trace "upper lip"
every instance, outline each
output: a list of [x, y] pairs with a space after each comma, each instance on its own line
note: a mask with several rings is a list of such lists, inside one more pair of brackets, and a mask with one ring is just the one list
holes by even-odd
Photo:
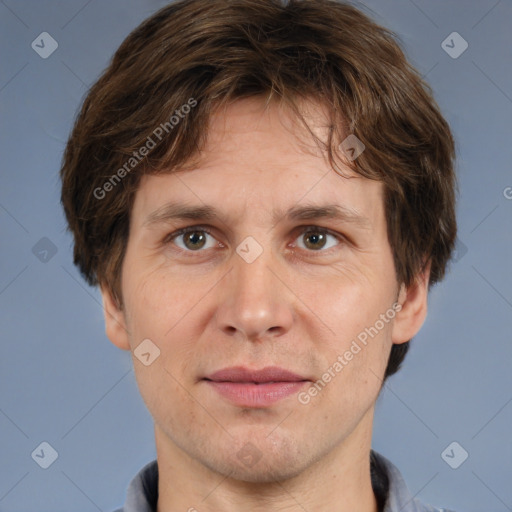
[[296, 382], [309, 380], [310, 379], [287, 370], [276, 366], [269, 366], [261, 369], [253, 370], [241, 366], [224, 368], [209, 375], [204, 379], [216, 382], [240, 382], [249, 383], [253, 382], [257, 383], [278, 382]]

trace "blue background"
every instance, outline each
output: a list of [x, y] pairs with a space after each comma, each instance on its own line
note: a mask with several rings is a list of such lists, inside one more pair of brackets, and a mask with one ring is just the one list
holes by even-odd
[[[0, 512], [111, 511], [124, 502], [127, 483], [144, 464], [155, 457], [152, 422], [137, 390], [130, 355], [114, 347], [105, 336], [100, 293], [83, 282], [72, 263], [72, 242], [61, 211], [58, 173], [62, 152], [76, 112], [86, 92], [105, 67], [117, 47], [133, 28], [167, 2], [152, 0], [7, 0], [0, 2], [0, 156], [0, 321], [1, 343], [0, 372]], [[512, 188], [512, 87], [512, 0], [374, 0], [361, 3], [377, 20], [398, 33], [411, 60], [426, 77], [457, 138], [460, 196], [458, 204], [459, 238], [457, 254], [445, 281], [431, 291], [429, 316], [420, 334], [415, 338], [402, 370], [389, 380], [377, 403], [373, 447], [393, 461], [401, 470], [412, 493], [425, 502], [462, 511], [504, 512], [512, 510], [512, 343]], [[36, 465], [30, 454], [45, 440], [59, 453], [56, 462], [45, 470]], [[440, 455], [451, 442], [457, 441], [470, 455], [458, 469], [451, 469]], [[43, 60], [30, 45], [44, 31], [59, 43], [56, 52]], [[440, 45], [455, 30], [468, 42], [468, 49], [455, 60]]]

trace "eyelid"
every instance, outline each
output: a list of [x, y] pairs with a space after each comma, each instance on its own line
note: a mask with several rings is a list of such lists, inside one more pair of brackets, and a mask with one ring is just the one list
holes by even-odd
[[[194, 225], [192, 226], [186, 226], [175, 231], [169, 234], [165, 235], [162, 241], [162, 244], [167, 244], [182, 235], [186, 234], [190, 232], [198, 231], [202, 231], [214, 237], [213, 230], [211, 227], [200, 225]], [[189, 252], [194, 252], [193, 250]]]
[[[202, 231], [215, 238], [213, 233], [214, 231], [211, 227], [203, 225], [193, 225], [189, 226], [186, 226], [164, 236], [162, 243], [164, 245], [169, 243], [180, 236], [195, 231]], [[302, 225], [296, 227], [293, 231], [294, 234], [298, 232], [301, 234], [312, 232], [318, 232], [330, 235], [337, 239], [341, 243], [350, 243], [350, 241], [342, 234], [325, 227], [314, 225]], [[306, 251], [309, 253], [325, 254], [330, 252], [335, 247], [332, 247], [326, 250]], [[193, 253], [195, 252], [199, 253], [204, 251], [199, 250], [197, 251], [185, 251]], [[294, 241], [300, 235], [294, 236]], [[222, 243], [217, 240], [219, 244], [223, 245]], [[183, 251], [183, 249], [179, 248], [177, 249]], [[296, 247], [294, 244], [292, 247]]]
[[[295, 231], [300, 230], [300, 234], [306, 234], [311, 232], [315, 233], [321, 233], [332, 236], [338, 240], [342, 244], [350, 242], [345, 236], [340, 233], [324, 227], [316, 225], [303, 225], [297, 227]], [[322, 255], [328, 254], [337, 247], [332, 247], [325, 250], [312, 251], [306, 251], [311, 254], [315, 254]], [[294, 240], [298, 237], [296, 236]]]

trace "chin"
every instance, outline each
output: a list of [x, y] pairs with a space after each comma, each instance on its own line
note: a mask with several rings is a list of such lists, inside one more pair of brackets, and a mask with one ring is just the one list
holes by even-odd
[[[245, 442], [235, 442], [227, 449], [232, 452], [226, 457], [218, 458], [211, 451], [209, 461], [203, 459], [203, 464], [212, 470], [236, 481], [259, 484], [285, 481], [295, 477], [307, 469], [310, 464], [314, 462], [313, 458], [309, 457], [294, 443], [282, 438], [278, 441], [272, 441], [268, 438], [259, 440], [256, 436], [245, 438]], [[238, 447], [233, 450], [234, 445]]]
[[227, 461], [217, 464], [209, 465], [210, 469], [225, 476], [237, 481], [256, 484], [268, 484], [278, 482], [283, 482], [299, 475], [305, 468], [290, 465], [289, 462], [283, 460], [262, 462], [265, 456], [262, 456], [261, 460], [252, 467], [246, 466], [238, 461]]

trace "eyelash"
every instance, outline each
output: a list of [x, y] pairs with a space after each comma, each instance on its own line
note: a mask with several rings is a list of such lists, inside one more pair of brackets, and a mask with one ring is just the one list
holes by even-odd
[[[198, 231], [206, 233], [214, 238], [215, 238], [211, 229], [207, 226], [198, 225], [196, 226], [189, 226], [178, 230], [166, 236], [162, 242], [165, 245], [169, 244], [177, 238], [188, 233], [193, 233]], [[300, 234], [315, 233], [330, 235], [337, 239], [341, 243], [347, 243], [348, 240], [342, 235], [329, 229], [311, 225], [307, 226], [300, 226], [301, 229]], [[331, 247], [325, 250], [320, 249], [317, 251], [298, 248], [313, 254], [315, 253], [324, 254], [328, 253], [335, 247]], [[203, 250], [199, 250], [195, 251], [182, 249], [177, 246], [178, 251], [190, 253], [200, 253], [205, 251]]]

